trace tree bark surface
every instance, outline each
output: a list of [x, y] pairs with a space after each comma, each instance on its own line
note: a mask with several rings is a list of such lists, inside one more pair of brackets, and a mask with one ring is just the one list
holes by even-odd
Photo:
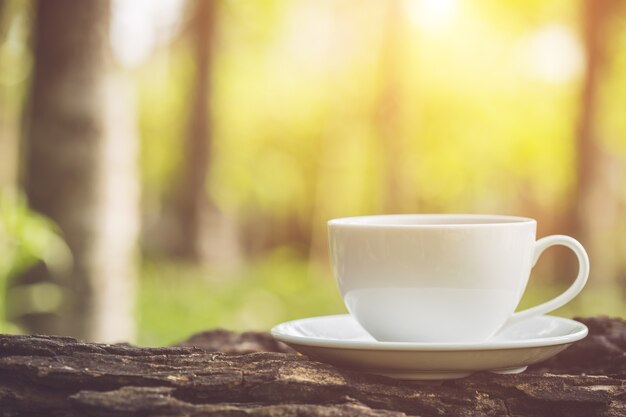
[[626, 416], [626, 322], [621, 319], [600, 318], [581, 319], [590, 327], [590, 335], [552, 359], [537, 365], [518, 375], [495, 375], [480, 373], [464, 379], [439, 382], [409, 382], [344, 370], [297, 355], [265, 333], [236, 334], [221, 330], [200, 333], [177, 347], [151, 348], [83, 343], [69, 337], [0, 335], [0, 416], [352, 416], [586, 416]]

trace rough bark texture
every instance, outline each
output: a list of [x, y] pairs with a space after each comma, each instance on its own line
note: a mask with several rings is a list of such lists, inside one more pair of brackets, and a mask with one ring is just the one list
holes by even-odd
[[343, 370], [294, 354], [286, 346], [276, 343], [267, 333], [247, 333], [239, 335], [219, 330], [194, 336], [179, 347], [163, 348], [142, 348], [125, 345], [102, 345], [81, 343], [71, 338], [43, 336], [0, 336], [0, 416], [336, 416], [558, 416], [626, 416], [626, 322], [616, 319], [592, 318], [583, 320], [590, 328], [590, 336], [551, 360], [538, 365], [519, 375], [477, 374], [465, 379], [441, 382], [408, 382]]
[[[21, 277], [16, 284], [21, 293], [27, 293], [40, 283], [59, 285], [63, 292], [63, 302], [54, 307], [19, 301], [13, 308], [15, 319], [31, 332], [73, 335], [86, 340], [109, 341], [131, 340], [133, 334], [132, 321], [135, 246], [138, 229], [138, 187], [136, 171], [136, 140], [131, 90], [119, 85], [120, 79], [114, 77], [111, 69], [109, 38], [110, 0], [40, 0], [35, 3], [33, 77], [25, 126], [24, 169], [24, 187], [31, 207], [52, 219], [59, 227], [72, 253], [73, 263], [70, 271], [50, 271], [41, 265]], [[8, 300], [19, 299], [8, 293]]]

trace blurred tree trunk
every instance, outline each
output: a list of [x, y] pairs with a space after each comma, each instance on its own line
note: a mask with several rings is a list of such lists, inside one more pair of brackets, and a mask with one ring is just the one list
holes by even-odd
[[189, 113], [188, 130], [184, 146], [184, 158], [181, 173], [181, 182], [179, 190], [177, 218], [180, 230], [179, 241], [179, 252], [182, 257], [197, 261], [204, 261], [220, 266], [229, 266], [237, 264], [240, 256], [237, 228], [233, 219], [223, 214], [210, 199], [208, 193], [208, 180], [212, 149], [213, 128], [211, 117], [212, 73], [214, 50], [217, 0], [196, 0], [192, 5], [191, 40], [196, 67], [195, 78], [192, 89], [192, 98]]
[[[374, 121], [384, 157], [384, 173], [386, 180], [384, 184], [382, 207], [385, 213], [397, 213], [402, 211], [407, 202], [403, 166], [405, 148], [404, 144], [405, 140], [402, 131], [401, 108], [403, 99], [402, 92], [402, 42], [405, 17], [402, 8], [402, 3], [397, 0], [391, 0], [386, 3], [384, 22], [384, 29], [380, 57], [380, 77], [382, 85], [375, 108]], [[412, 206], [409, 211], [415, 212], [416, 208]]]
[[[576, 136], [576, 147], [575, 188], [566, 219], [569, 224], [565, 229], [583, 243], [589, 251], [594, 271], [594, 280], [613, 280], [618, 270], [619, 256], [615, 251], [615, 231], [619, 208], [615, 181], [616, 175], [611, 172], [615, 167], [615, 162], [603, 149], [598, 126], [599, 97], [603, 75], [606, 74], [608, 63], [607, 51], [609, 43], [609, 30], [617, 4], [615, 0], [584, 0], [583, 5], [583, 46], [587, 64], [582, 87], [579, 118]], [[563, 278], [568, 280], [575, 275], [575, 261], [569, 256], [562, 261]]]
[[138, 228], [138, 192], [136, 166], [136, 130], [130, 89], [122, 87], [112, 73], [109, 40], [110, 0], [40, 0], [35, 3], [33, 81], [26, 124], [24, 156], [24, 184], [30, 206], [49, 217], [57, 223], [73, 255], [73, 264], [69, 271], [52, 273], [41, 265], [18, 280], [23, 289], [46, 288], [45, 297], [51, 296], [50, 290], [57, 284], [63, 289], [60, 309], [56, 311], [40, 311], [41, 303], [34, 302], [23, 314], [21, 322], [28, 332], [65, 334], [96, 341], [132, 340], [134, 329], [133, 317], [135, 269], [135, 250]]

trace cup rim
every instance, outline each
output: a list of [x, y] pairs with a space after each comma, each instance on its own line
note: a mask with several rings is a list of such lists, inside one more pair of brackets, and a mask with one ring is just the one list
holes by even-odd
[[[332, 219], [327, 222], [329, 227], [376, 228], [425, 228], [429, 229], [446, 228], [473, 228], [496, 227], [503, 227], [507, 226], [536, 224], [536, 220], [532, 218], [526, 217], [507, 215], [477, 214], [389, 214], [357, 216], [345, 217]], [[400, 220], [400, 222], [395, 223], [390, 220]], [[425, 223], [418, 223], [419, 220]], [[410, 221], [414, 219], [415, 223]]]

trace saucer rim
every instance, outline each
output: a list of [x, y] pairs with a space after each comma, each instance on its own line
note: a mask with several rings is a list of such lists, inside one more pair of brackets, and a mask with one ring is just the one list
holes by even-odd
[[579, 328], [576, 332], [565, 335], [543, 337], [538, 339], [526, 340], [467, 342], [443, 342], [439, 343], [411, 342], [357, 341], [358, 340], [325, 339], [309, 336], [295, 335], [284, 330], [288, 324], [323, 319], [336, 319], [350, 317], [349, 313], [334, 315], [317, 316], [293, 320], [278, 324], [270, 330], [271, 335], [276, 339], [285, 343], [326, 348], [402, 351], [473, 351], [513, 349], [554, 346], [570, 344], [582, 339], [588, 335], [588, 329], [586, 325], [576, 320], [550, 315], [544, 315], [526, 319], [531, 320], [541, 317], [546, 317], [557, 321], [573, 323]]

